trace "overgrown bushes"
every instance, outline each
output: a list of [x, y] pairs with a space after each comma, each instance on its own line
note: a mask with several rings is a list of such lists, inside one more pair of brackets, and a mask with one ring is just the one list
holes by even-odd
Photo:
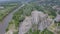
[[43, 31], [39, 31], [39, 30], [32, 32], [32, 29], [31, 29], [26, 33], [24, 34], [54, 34], [54, 33], [46, 29]]
[[[25, 16], [30, 16], [32, 11], [35, 10], [41, 11], [48, 14], [50, 16], [55, 16], [51, 18], [54, 18], [56, 15], [55, 10], [54, 10], [51, 8], [47, 9], [46, 7], [42, 6], [35, 5], [34, 3], [30, 4], [27, 4], [15, 13], [13, 17], [14, 23], [12, 22], [9, 23], [15, 24], [16, 29], [18, 30], [19, 26], [19, 25], [25, 18]], [[47, 34], [48, 33], [49, 34], [49, 33], [52, 34], [50, 31], [46, 30], [45, 29], [42, 34], [44, 34], [44, 31], [46, 33], [45, 34]], [[31, 32], [31, 29], [30, 32], [32, 34], [37, 34], [37, 31], [38, 31], [38, 34], [39, 34], [40, 30], [39, 32], [38, 30], [34, 32]], [[45, 31], [47, 31], [47, 33], [46, 32]], [[46, 8], [46, 9], [45, 10], [45, 8]]]

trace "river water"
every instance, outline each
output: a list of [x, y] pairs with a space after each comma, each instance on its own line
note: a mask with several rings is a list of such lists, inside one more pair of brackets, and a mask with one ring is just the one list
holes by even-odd
[[0, 34], [5, 34], [6, 30], [7, 26], [8, 28], [9, 23], [12, 19], [14, 13], [18, 11], [20, 8], [24, 6], [24, 4], [20, 6], [15, 10], [13, 11], [4, 18], [2, 22], [0, 22]]

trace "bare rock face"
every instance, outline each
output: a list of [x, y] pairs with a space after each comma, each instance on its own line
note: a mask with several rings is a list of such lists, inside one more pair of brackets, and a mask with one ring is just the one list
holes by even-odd
[[35, 10], [36, 11], [32, 11], [31, 16], [27, 17], [29, 16], [27, 16], [20, 26], [19, 31], [20, 29], [19, 34], [23, 34], [27, 32], [27, 30], [28, 32], [31, 27], [33, 32], [34, 31], [38, 30], [42, 31], [46, 28], [52, 23], [52, 19], [48, 18], [48, 15], [43, 13], [43, 12]]
[[41, 18], [43, 13], [36, 10], [34, 12], [33, 10], [31, 14], [32, 18], [32, 23], [34, 24], [38, 24], [39, 22], [39, 16], [40, 14]]
[[[38, 26], [37, 26], [39, 22], [39, 14], [42, 14], [44, 13], [34, 10], [36, 11], [32, 11], [31, 15], [32, 17], [32, 21], [31, 19], [32, 23], [32, 31], [33, 31], [37, 30]], [[41, 15], [41, 16], [42, 16], [43, 15]]]
[[31, 21], [31, 17], [26, 17], [25, 19], [21, 24], [19, 30], [19, 34], [25, 34], [31, 27], [32, 26]]
[[36, 11], [34, 11], [31, 13], [32, 17], [32, 25], [33, 25], [32, 29], [33, 31], [38, 29], [39, 30], [43, 31], [43, 30], [49, 26], [52, 22], [52, 19], [48, 18], [48, 15], [43, 13], [44, 12], [38, 11], [34, 10]]
[[60, 22], [60, 15], [57, 15], [55, 19], [56, 22]]
[[43, 17], [40, 16], [40, 19], [39, 17], [40, 21], [39, 23], [38, 26], [39, 24], [38, 29], [42, 31], [46, 28], [50, 26], [52, 22], [52, 19], [48, 18], [48, 16], [49, 15], [46, 14], [42, 15]]

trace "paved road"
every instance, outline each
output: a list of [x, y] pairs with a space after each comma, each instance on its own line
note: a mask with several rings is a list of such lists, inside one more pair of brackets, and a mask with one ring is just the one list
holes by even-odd
[[6, 16], [0, 24], [0, 34], [5, 34], [6, 30], [7, 26], [8, 28], [9, 23], [12, 19], [14, 13], [18, 11], [18, 10], [24, 6], [24, 4], [22, 5], [15, 10], [11, 12], [11, 13]]

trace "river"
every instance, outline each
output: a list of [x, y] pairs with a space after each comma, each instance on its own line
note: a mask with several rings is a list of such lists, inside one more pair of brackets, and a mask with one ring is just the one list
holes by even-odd
[[2, 22], [0, 22], [0, 34], [5, 34], [6, 30], [7, 26], [8, 28], [9, 23], [12, 19], [13, 18], [13, 14], [18, 11], [18, 10], [24, 6], [24, 4], [23, 4], [20, 6], [9, 14], [4, 18]]

